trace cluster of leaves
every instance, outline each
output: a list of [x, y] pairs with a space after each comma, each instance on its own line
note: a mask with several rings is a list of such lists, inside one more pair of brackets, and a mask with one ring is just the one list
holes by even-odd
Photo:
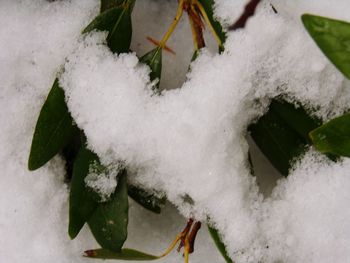
[[[36, 170], [53, 158], [57, 154], [61, 154], [66, 160], [67, 179], [70, 184], [69, 232], [70, 238], [75, 238], [83, 227], [87, 223], [97, 242], [101, 245], [101, 249], [91, 250], [86, 251], [86, 256], [97, 258], [135, 260], [154, 260], [160, 257], [151, 255], [131, 249], [122, 248], [127, 237], [128, 213], [128, 196], [147, 209], [156, 213], [161, 213], [161, 205], [165, 203], [165, 198], [159, 198], [142, 189], [129, 184], [127, 178], [127, 168], [123, 167], [116, 178], [117, 186], [114, 192], [107, 201], [102, 202], [96, 192], [85, 184], [85, 178], [89, 173], [90, 165], [97, 164], [103, 169], [98, 156], [86, 147], [86, 139], [84, 133], [75, 125], [66, 105], [64, 92], [56, 78], [40, 113], [34, 133], [28, 165], [30, 170]], [[268, 112], [255, 123], [249, 127], [250, 134], [261, 150], [281, 174], [287, 176], [293, 161], [305, 151], [307, 145], [314, 145], [316, 149], [332, 158], [336, 156], [350, 156], [350, 114], [339, 117], [323, 125], [321, 121], [311, 116], [299, 105], [293, 105], [276, 97], [271, 103]], [[100, 14], [81, 32], [84, 34], [96, 30], [108, 32], [106, 42], [111, 51], [118, 54], [129, 52], [132, 35], [132, 22], [131, 15], [136, 0], [101, 0]], [[348, 46], [350, 38], [350, 23], [309, 15], [304, 15], [302, 19], [306, 28], [324, 53], [346, 77], [350, 79], [350, 54]], [[191, 9], [187, 10], [198, 41], [195, 45], [194, 60], [199, 49], [204, 46], [201, 29], [193, 23], [201, 15], [207, 22], [218, 41], [220, 51], [222, 51], [226, 36], [219, 22], [213, 18], [213, 0], [197, 0], [203, 10]], [[138, 59], [149, 66], [151, 70], [150, 76], [151, 80], [161, 79], [162, 63], [162, 52], [165, 45], [160, 45]], [[222, 255], [228, 263], [233, 262], [228, 256], [219, 234], [216, 229], [209, 227], [209, 231]], [[154, 91], [156, 95], [161, 93], [158, 82]]]
[[[251, 135], [261, 150], [273, 165], [282, 175], [287, 176], [292, 163], [297, 158], [304, 152], [308, 145], [312, 145], [319, 151], [325, 154], [334, 161], [339, 156], [345, 156], [350, 157], [350, 114], [346, 114], [340, 117], [334, 119], [322, 125], [321, 120], [313, 117], [306, 112], [300, 105], [297, 107], [282, 100], [277, 98], [270, 105], [269, 111], [256, 123], [250, 126]], [[346, 22], [323, 17], [306, 14], [302, 16], [302, 20], [306, 29], [322, 51], [339, 70], [343, 73], [346, 78], [350, 79], [350, 53], [349, 49], [350, 31], [350, 24]]]
[[[86, 251], [86, 256], [90, 257], [108, 259], [141, 260], [152, 260], [160, 258], [132, 249], [122, 248], [127, 236], [128, 214], [128, 196], [147, 209], [156, 213], [161, 213], [161, 205], [165, 203], [165, 198], [159, 198], [144, 190], [128, 183], [127, 176], [127, 168], [120, 169], [117, 179], [117, 186], [114, 192], [107, 201], [101, 203], [100, 196], [85, 184], [85, 178], [89, 175], [90, 165], [97, 165], [104, 169], [99, 160], [98, 156], [87, 148], [85, 135], [75, 124], [66, 104], [64, 91], [60, 86], [58, 77], [57, 77], [40, 112], [33, 137], [28, 166], [29, 170], [36, 170], [44, 165], [56, 155], [60, 154], [66, 161], [67, 180], [70, 184], [69, 217], [69, 235], [73, 240], [78, 234], [86, 222], [97, 242], [101, 245], [101, 249], [91, 250]], [[81, 32], [85, 34], [95, 30], [108, 32], [106, 42], [111, 51], [118, 54], [129, 52], [132, 35], [132, 23], [131, 14], [136, 0], [101, 0], [100, 14]], [[150, 80], [160, 80], [162, 67], [162, 54], [163, 46], [159, 45], [139, 59], [141, 63], [147, 64], [151, 68]], [[225, 36], [220, 24], [213, 18], [213, 0], [198, 0], [205, 11], [206, 19], [210, 22], [213, 30], [223, 44]], [[224, 247], [216, 230], [211, 228], [215, 242], [227, 258]], [[154, 90], [155, 94], [160, 94], [159, 81]]]

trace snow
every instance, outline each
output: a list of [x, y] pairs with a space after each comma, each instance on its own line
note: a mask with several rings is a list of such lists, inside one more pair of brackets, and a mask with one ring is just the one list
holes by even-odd
[[[260, 192], [255, 177], [251, 176], [247, 158], [248, 148], [246, 127], [264, 113], [271, 99], [280, 96], [291, 102], [300, 102], [312, 113], [326, 120], [347, 111], [350, 99], [349, 84], [316, 47], [300, 23], [300, 14], [306, 11], [350, 20], [347, 1], [339, 1], [336, 6], [328, 0], [317, 1], [271, 1], [280, 14], [275, 14], [267, 2], [260, 5], [256, 15], [249, 20], [246, 29], [229, 33], [224, 52], [220, 55], [214, 53], [212, 48], [204, 49], [186, 74], [192, 51], [188, 25], [181, 23], [168, 44], [177, 52], [176, 56], [164, 53], [164, 77], [161, 84], [165, 89], [160, 96], [153, 96], [148, 67], [139, 63], [136, 55], [142, 55], [153, 47], [145, 38], [149, 36], [160, 39], [175, 12], [176, 3], [147, 0], [137, 2], [134, 15], [134, 36], [132, 48], [136, 53], [115, 55], [104, 45], [106, 34], [101, 32], [80, 36], [81, 29], [98, 13], [98, 1], [10, 1], [1, 1], [0, 16], [4, 25], [0, 30], [1, 123], [0, 142], [1, 146], [0, 159], [2, 170], [0, 189], [1, 199], [0, 229], [3, 237], [0, 242], [0, 262], [86, 262], [80, 255], [85, 249], [97, 247], [86, 227], [76, 240], [70, 241], [67, 234], [67, 210], [68, 190], [63, 177], [64, 164], [58, 157], [36, 172], [27, 172], [27, 161], [31, 138], [38, 113], [56, 74], [60, 72], [60, 83], [65, 90], [69, 108], [77, 124], [86, 134], [89, 148], [99, 155], [104, 165], [114, 165], [121, 161], [129, 168], [131, 181], [148, 189], [166, 193], [168, 200], [173, 203], [184, 217], [191, 217], [214, 224], [223, 235], [228, 250], [235, 262], [346, 262], [350, 257], [350, 212], [348, 208], [350, 179], [347, 175], [350, 167], [350, 161], [346, 158], [334, 163], [310, 149], [297, 163], [288, 178], [279, 180], [270, 197], [264, 197]], [[185, 219], [167, 204], [161, 216], [153, 215], [131, 202], [130, 235], [127, 246], [158, 254], [162, 252], [185, 223]], [[223, 262], [204, 228], [200, 233], [191, 262]], [[93, 168], [86, 183], [107, 198], [116, 185], [116, 170], [109, 169], [103, 177], [97, 178]], [[217, 17], [228, 26], [243, 9], [246, 1], [217, 0]], [[159, 262], [179, 262], [181, 256], [173, 254]], [[163, 17], [167, 22], [158, 23]]]
[[105, 167], [95, 161], [94, 163], [90, 164], [88, 174], [84, 180], [86, 186], [90, 188], [99, 195], [102, 200], [99, 201], [104, 202], [108, 201], [111, 195], [115, 190], [117, 186], [117, 177], [122, 166], [118, 164]]

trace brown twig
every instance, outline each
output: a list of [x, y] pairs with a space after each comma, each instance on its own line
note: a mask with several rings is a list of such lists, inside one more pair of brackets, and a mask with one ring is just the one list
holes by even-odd
[[244, 28], [248, 19], [252, 16], [254, 15], [257, 5], [259, 4], [261, 0], [251, 0], [245, 7], [244, 11], [243, 13], [235, 23], [229, 27], [229, 30], [236, 30], [242, 28]]

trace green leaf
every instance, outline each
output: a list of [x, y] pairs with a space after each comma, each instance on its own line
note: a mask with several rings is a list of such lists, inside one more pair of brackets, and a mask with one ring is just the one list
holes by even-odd
[[273, 100], [270, 105], [270, 109], [279, 115], [288, 125], [292, 129], [296, 132], [303, 138], [305, 142], [309, 142], [310, 140], [308, 135], [310, 131], [317, 128], [322, 124], [321, 120], [312, 117], [305, 111], [303, 107], [299, 106], [297, 108], [292, 104], [288, 103], [284, 101], [277, 100]]
[[112, 195], [110, 201], [104, 203], [100, 203], [95, 211], [88, 221], [89, 226], [96, 240], [101, 246], [103, 248], [116, 252], [120, 252], [123, 245], [127, 237], [128, 213], [127, 177], [125, 169], [118, 177], [118, 184], [116, 190]]
[[291, 161], [304, 152], [306, 144], [305, 140], [294, 130], [291, 127], [278, 113], [274, 111], [274, 108], [270, 108], [268, 112], [262, 117], [261, 117], [257, 123], [250, 126], [249, 128], [252, 138], [260, 149], [273, 165], [282, 175], [287, 176], [291, 165]]
[[56, 79], [47, 98], [42, 108], [36, 125], [31, 147], [28, 165], [29, 170], [35, 170], [41, 167], [53, 157], [69, 143], [73, 136], [77, 128], [73, 125], [73, 121], [66, 104], [63, 90], [59, 86], [58, 79]]
[[310, 137], [314, 145], [317, 150], [323, 153], [329, 153], [342, 156], [350, 157], [350, 114], [346, 114], [330, 121], [318, 128], [310, 132]]
[[224, 258], [227, 263], [233, 263], [233, 262], [229, 256], [228, 257], [227, 252], [224, 243], [223, 243], [219, 234], [217, 230], [216, 229], [209, 226], [208, 225], [208, 229], [211, 236], [218, 249]]
[[100, 13], [103, 13], [105, 11], [115, 7], [121, 6], [125, 1], [126, 0], [101, 0]]
[[121, 14], [124, 9], [121, 7], [117, 7], [106, 10], [95, 18], [82, 32], [83, 34], [88, 33], [94, 30], [102, 31], [106, 31], [110, 32], [113, 28]]
[[223, 51], [223, 45], [226, 39], [226, 35], [222, 28], [221, 24], [214, 18], [214, 14], [213, 10], [214, 4], [214, 0], [199, 0], [205, 10], [205, 11], [212, 26], [217, 35], [221, 41], [222, 45], [219, 48], [220, 51]]
[[157, 79], [159, 80], [157, 84], [154, 88], [154, 89], [158, 94], [159, 92], [159, 82], [161, 78], [162, 64], [162, 48], [158, 47], [143, 55], [140, 59], [140, 63], [141, 62], [149, 66], [151, 70], [150, 77], [151, 81]]
[[85, 224], [95, 211], [99, 204], [97, 203], [93, 193], [90, 189], [86, 187], [84, 179], [88, 174], [90, 165], [98, 161], [98, 156], [84, 147], [82, 147], [79, 152], [74, 164], [72, 181], [71, 184], [69, 204], [69, 229], [68, 231], [71, 238], [75, 238], [83, 226]]
[[305, 14], [301, 17], [305, 27], [311, 36], [315, 41], [322, 51], [337, 68], [350, 80], [350, 23], [343, 21], [336, 20], [324, 17], [316, 16], [308, 14]]
[[112, 52], [119, 53], [129, 52], [132, 34], [131, 11], [130, 5], [132, 1], [128, 1], [130, 4], [121, 6], [109, 9], [102, 13], [93, 20], [83, 31], [83, 33], [87, 33], [93, 30], [108, 31], [109, 33], [107, 37], [107, 43]]
[[165, 201], [165, 198], [159, 198], [152, 194], [151, 194], [144, 190], [131, 185], [128, 185], [128, 193], [131, 198], [139, 204], [145, 208], [155, 213], [159, 214], [161, 211], [161, 205], [164, 205]]
[[107, 259], [127, 260], [140, 261], [147, 261], [159, 259], [159, 257], [142, 252], [133, 249], [129, 249], [125, 248], [127, 249], [122, 249], [121, 252], [113, 252], [105, 249], [101, 249], [91, 250], [85, 251], [85, 255], [83, 255], [90, 258]]

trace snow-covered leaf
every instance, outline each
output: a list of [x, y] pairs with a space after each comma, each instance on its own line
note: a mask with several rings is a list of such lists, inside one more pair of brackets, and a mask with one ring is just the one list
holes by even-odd
[[336, 20], [324, 17], [316, 16], [308, 14], [303, 14], [302, 19], [304, 25], [310, 34], [322, 51], [341, 72], [350, 80], [350, 24], [344, 21]]
[[140, 188], [130, 185], [128, 185], [128, 193], [131, 198], [139, 204], [145, 208], [155, 213], [159, 214], [161, 211], [161, 207], [165, 202], [165, 198], [159, 198], [152, 194]]
[[337, 155], [350, 157], [350, 114], [346, 114], [334, 119], [326, 123], [320, 127], [310, 132], [310, 137], [314, 145], [317, 150], [323, 153], [329, 153]]
[[91, 258], [108, 259], [128, 260], [139, 261], [146, 261], [159, 259], [159, 257], [142, 252], [133, 249], [129, 249], [125, 248], [127, 249], [123, 249], [119, 252], [115, 252], [104, 249], [86, 250], [84, 256]]
[[74, 135], [74, 132], [77, 128], [73, 125], [73, 121], [66, 104], [63, 90], [59, 87], [58, 79], [56, 79], [46, 100], [42, 108], [36, 125], [31, 147], [28, 165], [29, 170], [35, 170], [39, 168], [47, 162], [68, 144]]

